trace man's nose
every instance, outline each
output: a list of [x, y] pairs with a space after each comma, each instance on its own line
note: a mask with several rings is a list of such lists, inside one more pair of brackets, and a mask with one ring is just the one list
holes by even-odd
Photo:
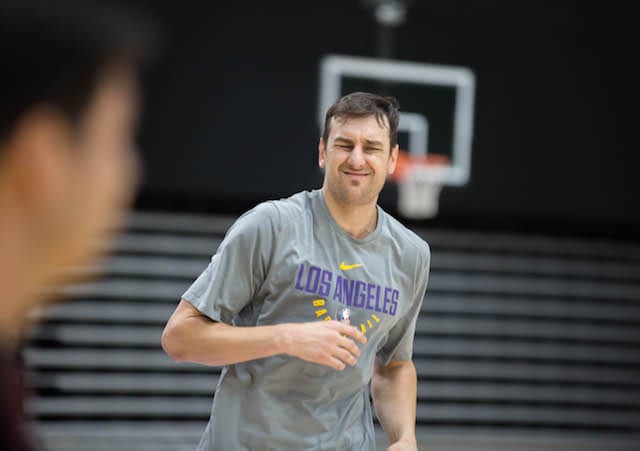
[[352, 167], [357, 168], [364, 166], [365, 162], [364, 153], [362, 146], [356, 145], [350, 153], [349, 158], [349, 163]]

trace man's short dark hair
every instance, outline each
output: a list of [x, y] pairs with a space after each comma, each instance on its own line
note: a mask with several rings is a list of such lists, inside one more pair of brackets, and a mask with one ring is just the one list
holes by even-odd
[[323, 135], [324, 142], [327, 143], [330, 132], [331, 122], [333, 118], [345, 119], [361, 117], [375, 116], [381, 127], [388, 126], [391, 149], [397, 144], [397, 132], [399, 120], [399, 103], [395, 97], [386, 97], [371, 93], [361, 92], [355, 92], [346, 95], [333, 104], [328, 110], [326, 114]]
[[74, 1], [70, 0], [1, 0], [0, 5], [0, 57], [3, 61], [0, 76], [0, 143], [5, 140], [21, 117], [35, 106], [46, 105], [59, 111], [72, 121], [77, 121], [89, 103], [102, 71], [110, 64], [123, 62], [136, 67], [149, 56], [157, 38], [157, 31], [150, 17], [141, 10], [128, 8], [117, 2], [101, 2], [85, 0]]

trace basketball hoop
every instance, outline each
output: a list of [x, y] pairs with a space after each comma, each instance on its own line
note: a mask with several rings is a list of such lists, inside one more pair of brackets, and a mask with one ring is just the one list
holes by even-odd
[[391, 179], [398, 184], [398, 210], [403, 216], [413, 219], [427, 219], [435, 217], [438, 212], [440, 191], [449, 173], [449, 158], [443, 155], [429, 154], [424, 157], [415, 157], [401, 151], [398, 158], [395, 171]]

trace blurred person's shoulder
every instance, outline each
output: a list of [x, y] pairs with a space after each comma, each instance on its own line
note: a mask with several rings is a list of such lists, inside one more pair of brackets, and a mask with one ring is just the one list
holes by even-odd
[[29, 426], [25, 420], [25, 416], [23, 410], [26, 397], [24, 365], [23, 365], [20, 352], [17, 350], [0, 348], [0, 449], [5, 450], [23, 451], [34, 450], [35, 448], [30, 436]]

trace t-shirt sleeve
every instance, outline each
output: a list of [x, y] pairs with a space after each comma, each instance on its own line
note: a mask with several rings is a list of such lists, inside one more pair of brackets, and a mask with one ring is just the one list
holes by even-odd
[[383, 365], [389, 364], [393, 360], [404, 361], [412, 359], [416, 323], [421, 309], [428, 282], [430, 266], [430, 251], [428, 246], [425, 242], [425, 251], [418, 254], [416, 263], [415, 284], [415, 290], [410, 309], [406, 313], [389, 332], [386, 342], [377, 355]]
[[266, 275], [270, 258], [275, 241], [277, 213], [276, 207], [269, 202], [257, 206], [240, 217], [229, 230], [210, 263], [183, 295], [182, 298], [190, 303], [203, 314], [215, 321], [231, 324], [234, 317], [253, 300]]

